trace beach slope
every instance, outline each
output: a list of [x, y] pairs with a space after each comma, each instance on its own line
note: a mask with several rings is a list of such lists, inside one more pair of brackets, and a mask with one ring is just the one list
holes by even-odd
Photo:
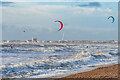
[[62, 80], [67, 78], [71, 79], [75, 78], [76, 79], [88, 79], [92, 78], [96, 79], [97, 78], [98, 79], [103, 78], [101, 79], [108, 78], [113, 78], [117, 80], [120, 80], [120, 79], [118, 79], [120, 72], [119, 68], [120, 64], [119, 65], [117, 64], [115, 65], [106, 67], [102, 67], [86, 72], [84, 72], [72, 75], [68, 76], [58, 79], [55, 80]]

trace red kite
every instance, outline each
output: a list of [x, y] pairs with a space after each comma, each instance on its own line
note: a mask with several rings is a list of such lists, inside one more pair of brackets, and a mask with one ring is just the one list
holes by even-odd
[[59, 22], [61, 24], [61, 28], [57, 31], [61, 31], [63, 27], [63, 23], [61, 21], [57, 20], [54, 22]]
[[22, 31], [25, 32], [25, 30]]

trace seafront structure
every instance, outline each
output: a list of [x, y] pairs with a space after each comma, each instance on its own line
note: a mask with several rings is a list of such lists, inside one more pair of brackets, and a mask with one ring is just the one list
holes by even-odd
[[104, 44], [113, 43], [118, 44], [118, 41], [116, 40], [97, 40], [99, 41], [91, 40], [40, 40], [40, 41], [36, 39], [38, 38], [33, 38], [33, 36], [31, 40], [20, 41], [22, 40], [3, 40], [0, 42], [5, 43], [34, 43], [32, 42], [37, 43], [79, 43], [90, 44], [94, 44], [92, 43], [97, 44]]
[[37, 38], [32, 38], [32, 42], [37, 42]]
[[21, 41], [17, 40], [8, 40], [10, 41], [6, 40], [3, 40], [2, 43], [77, 43], [90, 44], [109, 44], [113, 43], [114, 44], [118, 44], [118, 41], [110, 40], [108, 40], [104, 41], [106, 40], [101, 41], [103, 40], [99, 41], [87, 40], [45, 40], [37, 41], [37, 38], [32, 38], [32, 40]]
[[27, 43], [32, 42], [37, 42], [37, 38], [32, 38], [32, 40], [26, 40]]

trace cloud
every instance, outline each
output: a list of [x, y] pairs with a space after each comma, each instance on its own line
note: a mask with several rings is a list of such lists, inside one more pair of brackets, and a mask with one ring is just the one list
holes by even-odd
[[14, 2], [4, 2], [0, 1], [0, 6], [12, 7], [16, 6], [14, 4]]
[[101, 4], [98, 2], [89, 2], [91, 3], [80, 5], [77, 6], [84, 7], [101, 7]]
[[[19, 7], [7, 7], [3, 7], [3, 25], [7, 25], [5, 26], [3, 26], [3, 33], [4, 39], [19, 39], [23, 40], [30, 39], [34, 36], [38, 36], [38, 39], [41, 40], [60, 40], [62, 36], [62, 32], [58, 32], [58, 30], [60, 26], [59, 24], [54, 22], [56, 20], [60, 20], [64, 22], [64, 24], [68, 24], [66, 25], [64, 25], [65, 38], [69, 40], [70, 39], [92, 39], [88, 36], [92, 36], [94, 40], [95, 39], [100, 39], [99, 36], [93, 36], [98, 34], [93, 31], [95, 31], [101, 33], [106, 33], [104, 32], [111, 33], [106, 35], [106, 36], [113, 35], [112, 33], [114, 33], [117, 31], [113, 31], [115, 24], [109, 25], [109, 23], [106, 19], [108, 18], [100, 15], [108, 14], [108, 11], [107, 13], [106, 9], [90, 7], [82, 7], [74, 6], [76, 7], [61, 5], [34, 5], [34, 6], [28, 3], [16, 3], [17, 6], [19, 5]], [[26, 30], [26, 33], [22, 33], [23, 30]], [[26, 6], [27, 4], [27, 7], [23, 7]], [[28, 26], [28, 27], [25, 26], [29, 25]], [[103, 37], [102, 39], [104, 39]]]
[[96, 2], [94, 1], [101, 2], [118, 2], [120, 0], [4, 0], [4, 1], [17, 2]]

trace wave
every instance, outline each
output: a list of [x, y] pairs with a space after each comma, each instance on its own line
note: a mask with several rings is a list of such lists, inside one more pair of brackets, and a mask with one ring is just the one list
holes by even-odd
[[[51, 74], [52, 77], [54, 75], [51, 73], [57, 74], [55, 75], [59, 74], [59, 72], [65, 73], [70, 71], [81, 70], [89, 68], [94, 68], [97, 66], [107, 64], [115, 64], [118, 62], [117, 55], [118, 57], [117, 47], [116, 45], [110, 46], [112, 45], [105, 45], [107, 46], [101, 45], [92, 44], [90, 45], [84, 45], [78, 44], [80, 45], [64, 44], [23, 44], [25, 45], [19, 44], [15, 44], [15, 48], [11, 49], [10, 48], [5, 46], [1, 48], [3, 56], [4, 63], [0, 66], [0, 70], [1, 70], [3, 74], [3, 78], [9, 77], [12, 78], [23, 78], [35, 76], [35, 75], [41, 77], [46, 75], [43, 74]], [[88, 46], [90, 47], [85, 47]], [[8, 43], [7, 45], [9, 45]], [[42, 46], [39, 46], [40, 45]], [[7, 61], [8, 60], [10, 61]]]

